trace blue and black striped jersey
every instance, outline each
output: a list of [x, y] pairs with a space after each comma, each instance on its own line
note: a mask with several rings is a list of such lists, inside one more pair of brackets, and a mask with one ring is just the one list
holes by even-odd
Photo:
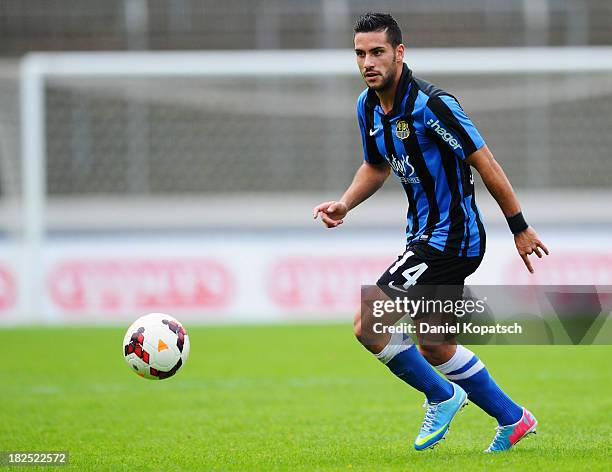
[[411, 70], [404, 64], [392, 111], [385, 115], [375, 91], [367, 89], [359, 96], [357, 104], [358, 120], [362, 137], [365, 161], [375, 164], [387, 162], [403, 186], [409, 200], [407, 231], [408, 243], [422, 241], [448, 254], [470, 257], [484, 254], [486, 237], [482, 218], [475, 202], [474, 183], [470, 167], [465, 160], [470, 154], [484, 146], [484, 141], [467, 115], [453, 96], [427, 82], [413, 76]]

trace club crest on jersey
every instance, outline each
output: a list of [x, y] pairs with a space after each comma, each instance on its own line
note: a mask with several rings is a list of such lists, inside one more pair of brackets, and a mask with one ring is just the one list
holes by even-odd
[[408, 138], [410, 134], [410, 130], [408, 122], [407, 122], [403, 120], [399, 120], [397, 123], [396, 128], [396, 136], [400, 139], [404, 139]]

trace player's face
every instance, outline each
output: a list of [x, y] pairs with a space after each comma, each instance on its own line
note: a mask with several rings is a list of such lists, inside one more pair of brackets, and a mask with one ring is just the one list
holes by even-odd
[[400, 44], [395, 49], [388, 40], [387, 34], [384, 32], [377, 32], [357, 33], [354, 38], [357, 61], [361, 74], [367, 86], [377, 91], [384, 91], [392, 85], [397, 69], [403, 62], [404, 45]]

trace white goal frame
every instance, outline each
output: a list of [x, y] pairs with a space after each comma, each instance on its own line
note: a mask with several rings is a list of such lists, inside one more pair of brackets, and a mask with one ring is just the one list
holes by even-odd
[[[29, 53], [21, 61], [20, 89], [22, 170], [22, 222], [23, 262], [19, 276], [19, 315], [39, 318], [42, 309], [44, 245], [46, 229], [45, 116], [45, 80], [54, 77], [180, 77], [231, 76], [333, 76], [354, 75], [358, 74], [352, 51], [340, 50], [232, 51], [190, 52], [151, 52]], [[577, 72], [612, 71], [612, 47], [573, 47], [569, 48], [483, 48], [407, 49], [406, 60], [417, 73], [490, 74]]]

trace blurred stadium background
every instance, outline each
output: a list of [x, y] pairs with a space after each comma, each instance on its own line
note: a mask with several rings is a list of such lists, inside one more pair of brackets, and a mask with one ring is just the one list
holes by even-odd
[[[33, 53], [121, 51], [136, 66], [157, 51], [331, 51], [351, 59], [352, 25], [357, 15], [370, 8], [393, 12], [403, 29], [411, 66], [411, 51], [422, 48], [441, 48], [430, 53], [460, 61], [473, 48], [484, 48], [484, 64], [503, 47], [541, 56], [541, 63], [551, 63], [551, 48], [580, 55], [595, 66], [612, 42], [612, 3], [601, 0], [452, 0], [364, 2], [347, 0], [291, 1], [128, 0], [94, 1], [3, 0], [0, 4], [0, 284], [0, 323], [40, 322], [122, 322], [148, 311], [168, 311], [192, 322], [223, 322], [300, 319], [347, 319], [358, 302], [359, 284], [372, 282], [403, 248], [405, 200], [401, 187], [390, 180], [380, 194], [355, 211], [342, 228], [329, 232], [311, 220], [310, 209], [322, 200], [338, 198], [362, 160], [354, 103], [363, 86], [355, 66], [354, 74], [281, 76], [270, 70], [259, 76], [211, 71], [212, 75], [167, 76], [87, 74], [48, 77], [44, 83], [44, 139], [39, 143], [28, 138], [33, 125], [25, 116], [20, 96], [24, 58]], [[530, 278], [521, 263], [499, 210], [478, 181], [478, 201], [489, 229], [489, 249], [481, 270], [470, 280], [474, 283], [559, 283], [612, 284], [612, 194], [611, 185], [612, 67], [573, 68], [571, 63], [547, 71], [524, 69], [502, 74], [461, 71], [414, 72], [454, 93], [474, 120], [519, 193], [526, 216], [553, 252]], [[43, 240], [34, 249], [27, 236], [23, 141], [43, 148], [44, 174]]]

